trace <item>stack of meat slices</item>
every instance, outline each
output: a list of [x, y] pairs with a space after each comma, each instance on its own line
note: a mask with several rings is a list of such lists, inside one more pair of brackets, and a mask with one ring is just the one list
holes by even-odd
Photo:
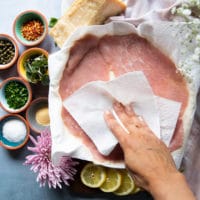
[[[75, 91], [85, 84], [91, 81], [102, 80], [107, 82], [110, 78], [110, 71], [117, 77], [122, 74], [134, 71], [143, 71], [153, 89], [155, 95], [173, 100], [179, 102], [182, 104], [180, 113], [175, 132], [170, 144], [170, 149], [173, 151], [181, 147], [183, 142], [184, 132], [183, 120], [182, 119], [188, 105], [189, 95], [189, 91], [187, 81], [179, 72], [173, 62], [145, 39], [133, 33], [125, 35], [115, 35], [117, 36], [106, 35], [100, 38], [89, 34], [77, 41], [70, 51], [69, 58], [60, 81], [59, 93], [63, 101]], [[62, 111], [62, 116], [65, 126], [71, 131], [69, 132], [82, 141], [82, 144], [86, 146], [92, 154], [95, 160], [102, 162], [106, 162], [117, 163], [123, 161], [123, 153], [118, 145], [109, 156], [104, 156], [100, 154], [94, 144], [70, 115], [68, 111], [63, 106]]]

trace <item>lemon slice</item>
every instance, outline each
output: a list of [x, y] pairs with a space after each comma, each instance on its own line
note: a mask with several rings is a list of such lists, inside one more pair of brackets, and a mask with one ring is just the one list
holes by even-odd
[[105, 180], [106, 178], [106, 172], [104, 167], [90, 163], [86, 164], [88, 165], [85, 165], [81, 172], [81, 180], [83, 183], [85, 185], [92, 188], [97, 188], [101, 186]]
[[135, 187], [132, 192], [134, 194], [135, 194], [141, 191], [141, 188], [140, 188], [136, 186]]
[[106, 168], [106, 178], [104, 182], [100, 187], [100, 191], [101, 190], [104, 192], [113, 192], [115, 191], [120, 187], [121, 183], [121, 174], [118, 170], [110, 168]]
[[135, 185], [133, 180], [131, 176], [130, 175], [127, 170], [121, 170], [121, 172], [122, 178], [120, 187], [113, 193], [120, 196], [122, 196], [126, 195], [131, 194], [134, 189]]

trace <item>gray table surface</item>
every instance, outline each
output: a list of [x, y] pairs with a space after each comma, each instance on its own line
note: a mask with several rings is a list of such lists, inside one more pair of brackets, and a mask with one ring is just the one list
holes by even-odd
[[[19, 150], [15, 151], [10, 151], [3, 149], [5, 148], [0, 147], [0, 199], [9, 200], [49, 200], [72, 199], [76, 200], [83, 199], [87, 200], [92, 199], [104, 200], [119, 199], [125, 200], [127, 199], [144, 200], [153, 199], [147, 193], [143, 192], [133, 196], [121, 197], [117, 197], [113, 195], [106, 195], [105, 193], [95, 192], [88, 192], [84, 193], [83, 188], [69, 187], [64, 186], [62, 190], [60, 189], [50, 189], [46, 186], [47, 187], [40, 188], [38, 183], [36, 181], [36, 174], [29, 170], [29, 166], [24, 166], [25, 156], [31, 153], [27, 150], [27, 146], [32, 146], [32, 143], [29, 141], [27, 145], [23, 148]], [[48, 20], [52, 17], [59, 17], [61, 14], [61, 0], [29, 0], [31, 1], [23, 0], [2, 0], [0, 3], [0, 33], [5, 33], [13, 35], [12, 30], [12, 24], [15, 17], [19, 12], [29, 9], [35, 9], [40, 11], [44, 13]], [[45, 40], [40, 46], [40, 47], [45, 49], [51, 53], [57, 50], [52, 39], [48, 36]], [[7, 70], [0, 71], [0, 82], [7, 77], [13, 76], [17, 76], [16, 65], [11, 68]], [[41, 96], [48, 96], [48, 88], [37, 86], [32, 85], [33, 91], [38, 91], [33, 93], [33, 98]], [[186, 174], [188, 179], [192, 176], [191, 171], [191, 161], [185, 160], [185, 165], [187, 170], [185, 174]], [[194, 152], [189, 149], [187, 152], [187, 159]], [[21, 54], [26, 48], [19, 44], [20, 52]], [[0, 107], [0, 116], [4, 115], [5, 113]], [[34, 136], [36, 136], [34, 132], [30, 133]], [[199, 145], [196, 142], [195, 145]]]

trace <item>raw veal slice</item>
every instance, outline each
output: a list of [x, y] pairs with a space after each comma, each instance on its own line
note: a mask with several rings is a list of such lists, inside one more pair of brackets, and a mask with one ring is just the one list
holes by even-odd
[[155, 24], [148, 23], [142, 24], [136, 28], [128, 23], [115, 22], [101, 26], [97, 26], [83, 27], [76, 31], [61, 50], [55, 54], [50, 56], [49, 61], [50, 86], [49, 103], [51, 123], [52, 137], [52, 158], [55, 164], [62, 155], [70, 155], [73, 157], [112, 167], [124, 167], [122, 149], [118, 145], [109, 156], [103, 156], [98, 152], [96, 147], [79, 126], [69, 113], [63, 106], [63, 101], [85, 84], [91, 81], [101, 80], [106, 81], [114, 77], [137, 70], [143, 71], [151, 86], [155, 95], [179, 102], [181, 103], [181, 110], [174, 135], [170, 145], [171, 149], [176, 150], [173, 154], [178, 167], [181, 161], [185, 144], [190, 131], [195, 110], [197, 90], [199, 86], [199, 68], [191, 61], [191, 67], [183, 62], [188, 63], [188, 59], [192, 57], [192, 44], [188, 42], [187, 45], [191, 45], [189, 49], [184, 47], [185, 42], [182, 33], [193, 31], [187, 25], [181, 24], [178, 26], [172, 23], [161, 23]]
[[[92, 40], [91, 47], [82, 55], [81, 59], [78, 63], [75, 56], [73, 53], [67, 62], [71, 64], [69, 69], [67, 64], [64, 70], [60, 85], [60, 94], [63, 101], [75, 91], [85, 84], [91, 81], [102, 80], [109, 80], [109, 74], [111, 70], [116, 76], [133, 71], [143, 71], [149, 81], [155, 95], [167, 98], [182, 103], [182, 105], [179, 119], [182, 117], [186, 106], [187, 106], [189, 94], [186, 82], [184, 78], [177, 70], [174, 64], [163, 54], [159, 50], [153, 46], [145, 39], [140, 37], [135, 34], [128, 34], [130, 35], [118, 36], [106, 36], [99, 38], [92, 36], [88, 36], [77, 42], [71, 51], [74, 52], [74, 49], [80, 48], [84, 48], [85, 40], [89, 43]], [[76, 136], [82, 138], [83, 143], [87, 145], [90, 150], [99, 157], [103, 157], [98, 152], [93, 142], [88, 137], [63, 106], [63, 115], [64, 122], [71, 132]], [[179, 120], [177, 126], [175, 134], [175, 142], [173, 142], [173, 149], [177, 149], [182, 145], [183, 129], [181, 120]], [[103, 158], [113, 160], [116, 159], [110, 156], [106, 157]], [[122, 156], [118, 155], [121, 160]], [[81, 50], [75, 50], [79, 52]], [[73, 67], [73, 62], [75, 63]]]

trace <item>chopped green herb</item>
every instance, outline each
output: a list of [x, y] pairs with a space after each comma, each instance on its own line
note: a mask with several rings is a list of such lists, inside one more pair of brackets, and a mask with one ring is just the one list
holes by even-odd
[[54, 27], [58, 20], [58, 19], [53, 17], [51, 18], [50, 19], [49, 26], [50, 28]]
[[33, 83], [36, 83], [40, 82], [44, 85], [48, 85], [49, 84], [48, 69], [48, 60], [46, 56], [44, 55], [35, 55], [29, 58], [25, 61], [24, 66], [26, 71], [26, 75], [29, 80]]
[[26, 103], [28, 99], [28, 91], [25, 85], [18, 81], [10, 81], [5, 87], [5, 91], [4, 89], [5, 95], [5, 97], [10, 108], [17, 109], [23, 107]]

